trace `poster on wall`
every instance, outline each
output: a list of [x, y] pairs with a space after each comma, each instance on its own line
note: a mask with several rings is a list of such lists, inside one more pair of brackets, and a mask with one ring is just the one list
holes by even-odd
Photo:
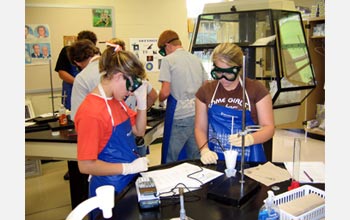
[[131, 38], [130, 41], [130, 49], [145, 65], [146, 72], [154, 72], [159, 71], [161, 62], [162, 56], [158, 53], [157, 38]]
[[47, 64], [49, 59], [51, 59], [51, 39], [49, 26], [45, 24], [26, 24], [25, 27], [25, 64]]
[[112, 19], [111, 15], [112, 13], [112, 9], [92, 9], [93, 17], [93, 27], [112, 27]]
[[73, 44], [77, 39], [77, 36], [63, 36], [63, 45], [65, 46], [69, 46]]

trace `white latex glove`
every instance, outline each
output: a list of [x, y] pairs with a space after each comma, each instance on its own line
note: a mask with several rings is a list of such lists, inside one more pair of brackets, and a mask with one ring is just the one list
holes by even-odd
[[133, 94], [135, 95], [137, 103], [137, 106], [138, 110], [146, 110], [147, 108], [147, 91], [148, 83], [147, 81], [143, 81], [141, 86], [134, 91]]
[[149, 170], [148, 169], [148, 164], [149, 160], [145, 157], [141, 157], [136, 159], [132, 162], [130, 163], [123, 163], [123, 175], [133, 174], [145, 171]]
[[203, 164], [216, 164], [218, 159], [218, 157], [216, 153], [207, 148], [205, 148], [199, 153], [201, 153], [201, 157], [200, 159]]
[[[237, 134], [233, 134], [229, 136], [229, 143], [232, 145], [237, 147], [241, 147], [242, 145], [242, 136], [240, 136]], [[249, 146], [254, 144], [254, 139], [252, 135], [250, 134], [246, 134], [245, 136], [244, 143], [245, 141], [245, 146]]]

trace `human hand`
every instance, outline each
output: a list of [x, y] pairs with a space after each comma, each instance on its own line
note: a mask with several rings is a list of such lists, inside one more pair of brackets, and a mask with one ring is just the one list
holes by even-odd
[[218, 157], [216, 153], [207, 148], [205, 148], [199, 153], [201, 153], [201, 157], [200, 159], [203, 164], [216, 164], [218, 159]]
[[[229, 136], [229, 143], [234, 146], [238, 147], [242, 147], [242, 136], [241, 136], [237, 134], [233, 134]], [[244, 141], [245, 145], [245, 146], [249, 146], [254, 144], [254, 139], [252, 135], [250, 134], [246, 134], [245, 137]]]
[[137, 104], [138, 111], [139, 110], [146, 110], [147, 108], [147, 91], [148, 83], [147, 81], [143, 81], [141, 86], [138, 88], [133, 92], [136, 98]]
[[132, 162], [130, 163], [123, 163], [123, 170], [122, 174], [124, 175], [133, 174], [141, 172], [146, 171], [148, 170], [148, 166], [149, 160], [145, 157], [141, 157], [136, 159]]

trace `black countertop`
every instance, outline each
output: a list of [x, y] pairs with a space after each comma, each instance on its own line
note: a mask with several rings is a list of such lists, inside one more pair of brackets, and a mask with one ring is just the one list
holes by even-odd
[[[263, 200], [267, 198], [267, 191], [271, 189], [272, 186], [277, 186], [280, 188], [273, 193], [276, 195], [286, 192], [291, 183], [291, 180], [286, 181], [269, 186], [258, 183], [258, 188], [250, 198], [240, 206], [231, 205], [209, 198], [208, 193], [213, 187], [228, 179], [225, 174], [203, 185], [201, 189], [190, 192], [184, 194], [184, 204], [187, 216], [197, 220], [197, 219], [206, 220], [222, 220], [226, 219], [245, 220], [257, 220], [259, 210], [263, 204]], [[116, 196], [115, 201], [115, 206], [113, 209], [113, 215], [111, 220], [122, 220], [131, 219], [148, 220], [163, 219], [168, 220], [172, 218], [179, 217], [180, 206], [178, 197], [162, 198], [160, 207], [155, 209], [145, 210], [141, 210], [138, 205], [135, 183], [131, 182], [125, 190]], [[219, 161], [217, 165], [207, 165], [204, 167], [222, 172], [225, 166], [224, 161]], [[150, 167], [149, 171], [153, 170], [169, 168], [181, 162], [176, 162], [174, 163]], [[308, 184], [320, 189], [324, 190], [326, 184]], [[199, 160], [193, 160], [191, 161], [186, 161], [196, 165], [203, 166]], [[240, 179], [240, 175], [236, 175], [232, 180], [233, 181]], [[250, 163], [252, 164], [246, 164], [247, 167], [256, 166], [257, 164]], [[283, 166], [283, 163], [274, 163], [279, 166]], [[100, 219], [104, 219], [101, 214]], [[244, 178], [249, 179], [249, 177]]]
[[[69, 121], [67, 126], [59, 126], [57, 122], [38, 123], [34, 125], [28, 126], [26, 128], [25, 141], [46, 142], [54, 142], [73, 143], [77, 143], [77, 134], [74, 128], [74, 122], [70, 120]], [[165, 114], [165, 110], [152, 108], [147, 112], [147, 125], [153, 128], [151, 128], [146, 130], [146, 133], [156, 126], [163, 122]], [[52, 135], [53, 131], [60, 134], [56, 135]]]

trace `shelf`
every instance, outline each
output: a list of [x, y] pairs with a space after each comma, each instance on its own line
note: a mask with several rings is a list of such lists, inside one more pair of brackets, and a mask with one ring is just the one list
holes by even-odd
[[307, 136], [315, 139], [322, 140], [324, 141], [325, 139], [325, 131], [319, 128], [314, 128], [312, 129], [305, 129], [306, 133], [307, 131]]
[[310, 36], [310, 39], [323, 39], [326, 37], [324, 36]]
[[[325, 66], [324, 62], [325, 56], [317, 53], [317, 49], [324, 49], [325, 39], [324, 31], [324, 27], [315, 34], [314, 33], [316, 27], [325, 24], [325, 16], [321, 17], [316, 17], [310, 18], [308, 22], [309, 22], [310, 28], [308, 33], [310, 42], [309, 45], [311, 60], [316, 73], [318, 73], [316, 76], [316, 80], [318, 83], [318, 85], [313, 93], [308, 97], [308, 101], [307, 106], [308, 115], [307, 119], [311, 119], [315, 117], [314, 115], [317, 108], [317, 104], [324, 103], [325, 97], [324, 85], [325, 79]], [[313, 130], [309, 131], [311, 134], [320, 135], [324, 135], [324, 131], [320, 130]]]
[[310, 22], [310, 21], [314, 22], [312, 21], [324, 21], [325, 20], [325, 16], [320, 16], [322, 17], [311, 17], [307, 19], [306, 20]]

